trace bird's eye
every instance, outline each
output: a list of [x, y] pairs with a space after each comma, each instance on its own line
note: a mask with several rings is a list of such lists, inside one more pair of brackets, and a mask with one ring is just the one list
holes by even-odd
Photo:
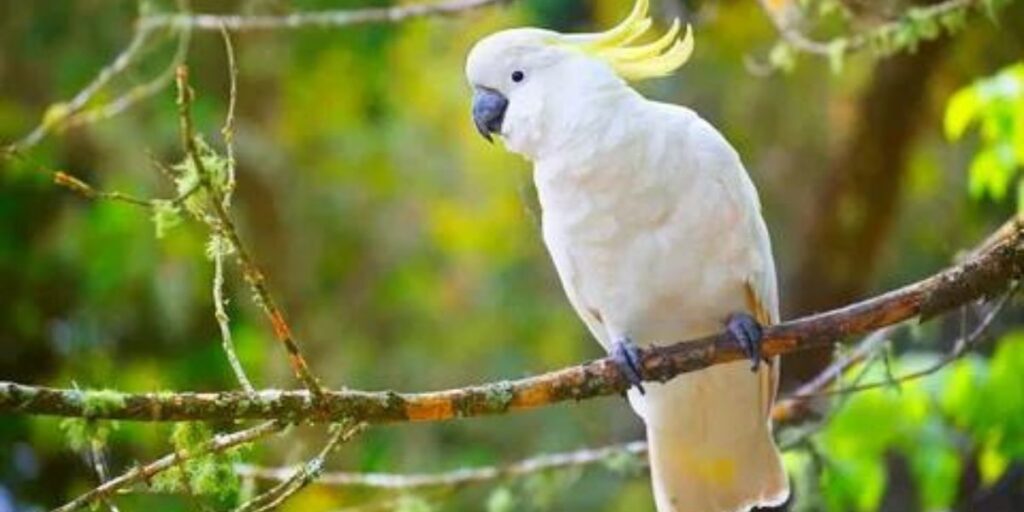
[[512, 73], [511, 77], [513, 81], [517, 83], [522, 81], [525, 77], [524, 73], [521, 71], [517, 70]]

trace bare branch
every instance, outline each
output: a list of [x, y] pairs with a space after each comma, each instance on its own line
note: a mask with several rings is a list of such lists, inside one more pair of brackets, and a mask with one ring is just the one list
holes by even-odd
[[922, 378], [935, 373], [962, 357], [981, 340], [995, 319], [1018, 289], [1020, 284], [1015, 282], [1011, 289], [1002, 296], [972, 331], [968, 334], [960, 336], [955, 343], [953, 349], [938, 360], [924, 368], [898, 376], [894, 375], [887, 375], [886, 379], [880, 382], [865, 383], [830, 391], [819, 392], [819, 394], [837, 395], [854, 393], [883, 387], [896, 386], [906, 382]]
[[98, 189], [81, 179], [64, 171], [55, 170], [48, 168], [16, 148], [7, 148], [6, 157], [21, 161], [35, 168], [39, 172], [50, 175], [54, 184], [63, 187], [88, 199], [97, 200], [109, 200], [146, 208], [155, 208], [161, 203], [168, 203], [175, 206], [179, 205], [195, 192], [195, 188], [188, 190], [176, 197], [170, 199], [144, 198], [118, 191], [107, 191]]
[[113, 78], [125, 70], [136, 60], [152, 33], [152, 29], [137, 28], [134, 32], [132, 40], [113, 60], [110, 64], [100, 70], [94, 79], [71, 99], [66, 102], [52, 105], [43, 116], [42, 121], [27, 135], [9, 146], [9, 150], [14, 150], [27, 148], [36, 144], [52, 131], [63, 126], [68, 117], [78, 112]]
[[[372, 392], [350, 390], [326, 391], [322, 402], [316, 403], [309, 391], [286, 391], [266, 390], [250, 395], [234, 392], [116, 394], [116, 403], [97, 412], [87, 409], [83, 391], [30, 386], [0, 382], [0, 413], [70, 416], [143, 421], [165, 421], [275, 418], [291, 421], [333, 422], [348, 417], [371, 423], [448, 420], [452, 418], [493, 414], [621, 393], [629, 385], [611, 360], [604, 358], [529, 378], [435, 392], [402, 394], [390, 391]], [[775, 325], [765, 330], [764, 351], [766, 357], [826, 345], [846, 337], [869, 332], [919, 316], [926, 318], [983, 297], [995, 296], [1024, 273], [1024, 234], [1020, 230], [967, 261], [914, 284], [838, 309]], [[644, 379], [664, 381], [678, 374], [744, 358], [743, 352], [722, 333], [710, 337], [642, 350]]]
[[812, 379], [802, 385], [790, 395], [774, 403], [773, 416], [787, 419], [803, 417], [808, 410], [808, 406], [811, 399], [821, 396], [821, 392], [827, 388], [853, 366], [869, 357], [885, 341], [892, 332], [901, 327], [907, 325], [907, 321], [883, 328], [868, 335], [848, 354], [835, 360], [828, 366]]
[[[452, 15], [492, 5], [511, 2], [513, 0], [448, 0], [435, 3], [406, 5], [383, 8], [374, 8], [309, 12], [277, 16], [257, 16], [226, 14], [192, 14], [183, 6], [178, 13], [144, 15], [137, 19], [131, 41], [110, 63], [99, 71], [94, 79], [68, 101], [56, 103], [49, 107], [36, 127], [21, 139], [8, 145], [0, 155], [33, 147], [50, 134], [74, 126], [89, 124], [116, 116], [143, 100], [151, 97], [169, 86], [174, 77], [174, 70], [184, 61], [192, 30], [238, 30], [295, 29], [309, 27], [329, 28], [374, 23], [394, 23], [422, 17]], [[158, 29], [168, 29], [179, 33], [178, 49], [165, 71], [148, 82], [133, 87], [109, 101], [86, 110], [89, 103], [111, 80], [122, 73], [135, 63]]]
[[221, 132], [224, 142], [228, 164], [228, 174], [223, 201], [225, 208], [229, 208], [232, 194], [236, 186], [235, 169], [236, 165], [234, 149], [234, 123], [238, 89], [237, 85], [238, 71], [233, 44], [228, 31], [223, 25], [220, 30], [225, 47], [229, 76], [229, 90], [228, 105], [224, 123]]
[[[108, 473], [106, 459], [106, 452], [104, 443], [97, 438], [93, 438], [90, 443], [90, 450], [88, 455], [99, 480], [99, 483], [102, 484], [108, 480]], [[110, 499], [104, 499], [103, 502], [111, 512], [119, 512], [118, 508]]]
[[212, 288], [214, 307], [214, 315], [220, 331], [222, 340], [222, 347], [231, 368], [242, 389], [247, 393], [253, 393], [255, 390], [237, 356], [234, 346], [229, 317], [227, 313], [227, 302], [223, 295], [224, 283], [224, 255], [216, 251], [213, 255], [214, 263], [214, 274]]
[[[237, 356], [234, 345], [227, 308], [227, 302], [223, 295], [224, 291], [224, 262], [225, 254], [221, 251], [213, 251], [214, 273], [212, 288], [215, 318], [221, 333], [223, 351], [236, 378], [245, 392], [252, 393], [254, 389]], [[232, 194], [235, 187], [234, 121], [237, 98], [237, 68], [233, 46], [227, 29], [222, 29], [221, 33], [225, 48], [229, 71], [229, 91], [228, 106], [224, 124], [221, 131], [226, 149], [227, 161], [227, 175], [221, 200], [224, 210], [230, 209]]]
[[327, 443], [315, 457], [298, 468], [292, 470], [289, 475], [281, 479], [280, 484], [237, 508], [235, 512], [262, 512], [273, 509], [321, 476], [326, 458], [340, 445], [346, 443], [368, 427], [366, 423], [359, 423], [354, 425], [339, 424], [332, 426], [333, 432]]
[[[591, 465], [596, 463], [609, 462], [621, 456], [635, 458], [637, 463], [646, 464], [647, 443], [642, 440], [568, 452], [541, 455], [506, 465], [458, 469], [451, 472], [410, 474], [326, 472], [317, 480], [318, 484], [331, 486], [362, 487], [394, 491], [410, 491], [440, 487], [453, 488], [471, 484], [516, 477], [553, 470]], [[237, 470], [240, 475], [270, 481], [283, 481], [289, 477], [289, 468], [264, 468], [248, 465], [238, 465]]]
[[434, 3], [412, 4], [389, 7], [292, 13], [285, 15], [188, 14], [166, 14], [152, 15], [141, 18], [138, 23], [138, 29], [145, 30], [160, 27], [182, 28], [187, 27], [199, 30], [220, 30], [224, 28], [233, 31], [295, 29], [311, 27], [328, 28], [374, 23], [393, 23], [423, 17], [455, 14], [495, 4], [505, 3], [512, 0], [447, 0]]
[[169, 86], [173, 82], [175, 69], [184, 62], [188, 50], [190, 39], [190, 29], [185, 28], [180, 33], [177, 48], [173, 57], [164, 70], [150, 81], [135, 86], [113, 99], [95, 107], [77, 112], [67, 117], [60, 129], [90, 124], [116, 117], [136, 104], [155, 95]]

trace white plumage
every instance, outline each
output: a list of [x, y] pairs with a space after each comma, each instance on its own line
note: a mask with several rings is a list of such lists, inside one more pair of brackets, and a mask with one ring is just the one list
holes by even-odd
[[[542, 211], [544, 239], [570, 302], [602, 346], [611, 351], [614, 342], [627, 336], [641, 346], [697, 338], [720, 331], [730, 314], [747, 311], [765, 323], [778, 321], [776, 278], [768, 233], [761, 217], [758, 196], [735, 150], [711, 125], [687, 108], [646, 100], [626, 84], [605, 61], [557, 43], [559, 34], [535, 29], [517, 29], [490, 36], [476, 45], [467, 62], [467, 74], [474, 87], [498, 92], [508, 99], [500, 134], [507, 148], [531, 159]], [[659, 512], [730, 512], [783, 502], [788, 496], [787, 480], [771, 435], [769, 414], [776, 387], [778, 364], [751, 373], [749, 362], [736, 362], [681, 376], [665, 384], [645, 383], [646, 396], [631, 389], [628, 400], [647, 426], [654, 493]], [[510, 81], [511, 72], [518, 71], [526, 79]]]

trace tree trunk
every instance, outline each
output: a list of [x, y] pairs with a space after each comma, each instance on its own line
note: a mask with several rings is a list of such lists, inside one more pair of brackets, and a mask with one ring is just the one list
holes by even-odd
[[[844, 147], [837, 152], [819, 196], [808, 231], [805, 253], [795, 279], [795, 311], [802, 314], [825, 309], [854, 300], [865, 292], [875, 269], [880, 251], [890, 231], [897, 213], [907, 158], [918, 130], [930, 80], [945, 52], [947, 39], [942, 39], [924, 44], [913, 54], [902, 54], [881, 60], [876, 64], [872, 79], [860, 99], [855, 125]], [[788, 357], [784, 365], [784, 386], [790, 386], [813, 377], [828, 364], [832, 352], [826, 348], [798, 353]]]

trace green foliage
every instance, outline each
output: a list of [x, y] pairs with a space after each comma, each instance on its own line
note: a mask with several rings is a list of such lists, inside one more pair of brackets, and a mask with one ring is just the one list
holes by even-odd
[[531, 474], [523, 478], [510, 481], [494, 488], [488, 496], [486, 502], [486, 512], [506, 512], [524, 510], [535, 511], [558, 510], [557, 502], [564, 497], [568, 489], [580, 478], [582, 470], [577, 467], [568, 467]]
[[[470, 96], [462, 68], [468, 47], [483, 34], [516, 25], [569, 26], [587, 30], [612, 24], [629, 8], [620, 0], [533, 0], [459, 16], [399, 23], [235, 37], [240, 71], [237, 152], [242, 172], [236, 215], [241, 235], [261, 263], [318, 375], [331, 387], [414, 390], [447, 387], [544, 371], [600, 354], [566, 302], [542, 245], [527, 162], [481, 141], [467, 117]], [[0, 274], [5, 352], [0, 364], [6, 379], [62, 385], [71, 380], [131, 391], [166, 389], [209, 390], [233, 388], [211, 312], [209, 254], [226, 252], [222, 239], [207, 240], [203, 229], [175, 229], [185, 215], [208, 214], [209, 202], [200, 193], [176, 209], [166, 201], [148, 213], [119, 203], [84, 201], [52, 186], [31, 164], [10, 164], [0, 175]], [[847, 70], [823, 87], [820, 67], [795, 65], [798, 51], [784, 44], [772, 52], [772, 61], [793, 72], [772, 80], [751, 78], [744, 58], [778, 38], [754, 2], [716, 3], [714, 25], [698, 31], [695, 59], [681, 74], [645, 86], [647, 95], [690, 106], [712, 121], [738, 148], [760, 190], [779, 255], [780, 275], [792, 275], [802, 241], [791, 229], [805, 222], [805, 196], [794, 200], [792, 182], [821, 183], [825, 166], [797, 164], [820, 161], [843, 133], [871, 69], [831, 45], [830, 66]], [[64, 115], [60, 107], [125, 45], [135, 14], [135, 3], [35, 2], [31, 9], [0, 8], [3, 69], [17, 73], [0, 96], [0, 141], [22, 137], [43, 115], [49, 123]], [[374, 429], [332, 456], [327, 466], [352, 470], [429, 471], [515, 460], [527, 454], [600, 443], [636, 429], [637, 422], [620, 401], [607, 400], [520, 414], [404, 429]], [[166, 197], [187, 193], [200, 183], [190, 161], [180, 162], [173, 191], [149, 167], [147, 152], [163, 161], [181, 154], [173, 91], [167, 90], [112, 119], [49, 138], [30, 155], [47, 165], [79, 174], [99, 189], [123, 191], [139, 197]], [[5, 422], [0, 430], [0, 479], [25, 508], [52, 508], [96, 481], [89, 468], [67, 463], [65, 436], [83, 450], [99, 439], [112, 443], [112, 473], [167, 453], [166, 436], [149, 424], [79, 422], [42, 419]], [[553, 510], [619, 511], [641, 508], [651, 496], [638, 460], [622, 454], [607, 462], [615, 474], [592, 470], [570, 490], [538, 478], [529, 489]], [[224, 272], [235, 339], [246, 371], [264, 386], [292, 387], [288, 365], [231, 261]], [[878, 283], [895, 284], [946, 262], [954, 241], [967, 245], [992, 218], [958, 217], [942, 226], [907, 227], [890, 239], [887, 253], [900, 255], [879, 268]], [[197, 131], [213, 135], [224, 121], [227, 75], [218, 37], [197, 34], [190, 57]], [[977, 459], [986, 482], [995, 481], [1012, 461], [1007, 445], [1015, 431], [996, 427], [978, 411], [969, 427], [940, 421], [930, 442], [969, 428], [980, 432]], [[114, 80], [109, 91], [126, 90], [162, 71], [173, 45], [170, 31], [157, 31], [137, 70]], [[169, 490], [218, 487], [217, 479], [228, 479], [221, 459], [178, 468], [158, 481]], [[365, 496], [311, 485], [287, 504], [285, 510], [333, 510], [354, 505]], [[853, 38], [844, 2], [834, 0], [800, 0], [813, 15], [829, 18], [807, 35]], [[286, 443], [261, 444], [260, 464], [281, 464], [323, 440], [318, 429], [297, 428]], [[927, 196], [907, 196], [900, 210], [910, 217], [937, 203], [944, 213], [961, 198], [938, 179]], [[1006, 53], [980, 51], [965, 62], [950, 59], [937, 69], [939, 82], [1002, 61]], [[531, 510], [525, 482], [509, 482], [491, 498], [499, 509]], [[214, 186], [225, 187], [227, 170], [214, 136], [199, 149]], [[816, 509], [824, 463], [800, 450], [814, 484], [797, 493], [799, 505]], [[948, 450], [916, 454], [911, 465], [949, 479]], [[444, 510], [479, 510], [485, 499], [470, 489], [445, 495]], [[290, 5], [295, 10], [354, 7], [398, 2], [307, 0]], [[141, 494], [147, 510], [180, 510], [182, 499]], [[12, 453], [27, 445], [46, 473], [32, 476]], [[943, 30], [959, 30], [967, 12], [955, 9], [938, 18]], [[970, 399], [976, 368], [956, 367], [970, 377], [960, 409], [985, 406]], [[876, 455], [853, 460], [851, 473], [869, 478]], [[918, 144], [916, 162], [942, 161], [933, 144]], [[172, 13], [174, 0], [153, 0], [143, 8]], [[835, 467], [842, 463], [819, 438], [815, 444]], [[289, 10], [255, 2], [252, 13]], [[916, 19], [919, 26], [903, 38], [936, 29]], [[965, 48], [972, 44], [985, 29], [965, 33]], [[993, 29], [984, 37], [1013, 39]], [[409, 497], [407, 507], [431, 507]]]
[[404, 495], [399, 498], [397, 503], [394, 508], [395, 512], [433, 512], [437, 509], [429, 502], [423, 498], [415, 495]]
[[60, 421], [59, 427], [64, 434], [68, 446], [73, 450], [79, 452], [97, 447], [105, 447], [111, 433], [120, 426], [117, 422], [93, 420], [81, 418], [65, 418]]
[[844, 65], [849, 43], [847, 39], [843, 38], [838, 38], [829, 43], [828, 49], [828, 53], [830, 69], [835, 75], [841, 73]]
[[516, 498], [512, 491], [506, 486], [499, 486], [492, 491], [488, 497], [486, 504], [486, 508], [487, 512], [512, 512], [516, 510]]
[[[976, 199], [988, 197], [996, 201], [1007, 199], [1012, 185], [1017, 191], [1024, 187], [1018, 172], [1024, 163], [1024, 63], [1018, 63], [1002, 70], [992, 76], [979, 80], [955, 93], [948, 102], [944, 123], [946, 136], [950, 140], [960, 140], [971, 126], [977, 125], [978, 129], [980, 146], [970, 165], [969, 174], [969, 193]], [[1024, 211], [1024, 194], [1017, 193], [1018, 211]]]
[[64, 435], [69, 447], [75, 451], [79, 451], [106, 446], [111, 432], [119, 427], [117, 421], [99, 421], [90, 418], [123, 406], [124, 398], [121, 393], [111, 390], [88, 390], [78, 392], [86, 416], [82, 418], [66, 418], [61, 420], [59, 426]]
[[224, 257], [232, 254], [234, 249], [229, 240], [220, 234], [212, 233], [209, 238], [205, 249], [205, 253], [208, 259], [213, 260], [216, 256]]
[[[991, 361], [975, 357], [957, 361], [935, 376], [851, 395], [815, 438], [826, 461], [821, 477], [823, 493], [829, 510], [876, 511], [887, 485], [886, 463], [890, 456], [904, 457], [917, 484], [918, 498], [924, 510], [944, 510], [953, 506], [965, 459], [974, 458], [978, 461], [985, 485], [993, 483], [1012, 460], [1024, 462], [1024, 331], [1003, 336]], [[933, 364], [935, 358], [907, 355], [894, 362], [894, 373], [901, 375]], [[871, 367], [864, 378], [869, 382], [883, 382], [887, 379], [884, 368]], [[790, 460], [790, 467], [806, 467], [808, 459]]]
[[234, 469], [234, 465], [241, 462], [240, 451], [236, 449], [223, 452], [214, 452], [196, 455], [202, 445], [212, 439], [212, 431], [205, 423], [195, 422], [175, 423], [171, 436], [171, 441], [177, 453], [188, 454], [187, 459], [168, 471], [158, 474], [153, 481], [154, 488], [160, 492], [185, 493], [206, 498], [219, 508], [226, 509], [237, 503], [241, 492], [241, 482]]
[[179, 195], [188, 195], [184, 202], [185, 209], [195, 217], [202, 218], [210, 200], [209, 193], [203, 188], [206, 183], [220, 195], [227, 193], [230, 179], [230, 161], [205, 142], [201, 137], [197, 137], [196, 144], [201, 169], [207, 175], [200, 175], [200, 170], [190, 156], [186, 155], [182, 161], [172, 167], [175, 172], [175, 184]]
[[772, 66], [785, 72], [790, 72], [796, 67], [796, 53], [792, 46], [783, 41], [778, 41], [772, 48], [769, 54], [769, 62]]
[[571, 467], [559, 470], [543, 472], [530, 475], [522, 483], [522, 491], [530, 510], [551, 510], [555, 508], [556, 501], [562, 498], [566, 492], [580, 477], [582, 469], [578, 467]]
[[181, 215], [180, 208], [171, 201], [163, 200], [157, 200], [153, 202], [153, 210], [152, 219], [154, 224], [155, 236], [159, 239], [164, 238], [170, 230], [180, 224], [182, 220]]
[[110, 412], [124, 406], [125, 400], [123, 393], [113, 390], [88, 390], [81, 393], [81, 400], [83, 404], [83, 409], [87, 417]]

